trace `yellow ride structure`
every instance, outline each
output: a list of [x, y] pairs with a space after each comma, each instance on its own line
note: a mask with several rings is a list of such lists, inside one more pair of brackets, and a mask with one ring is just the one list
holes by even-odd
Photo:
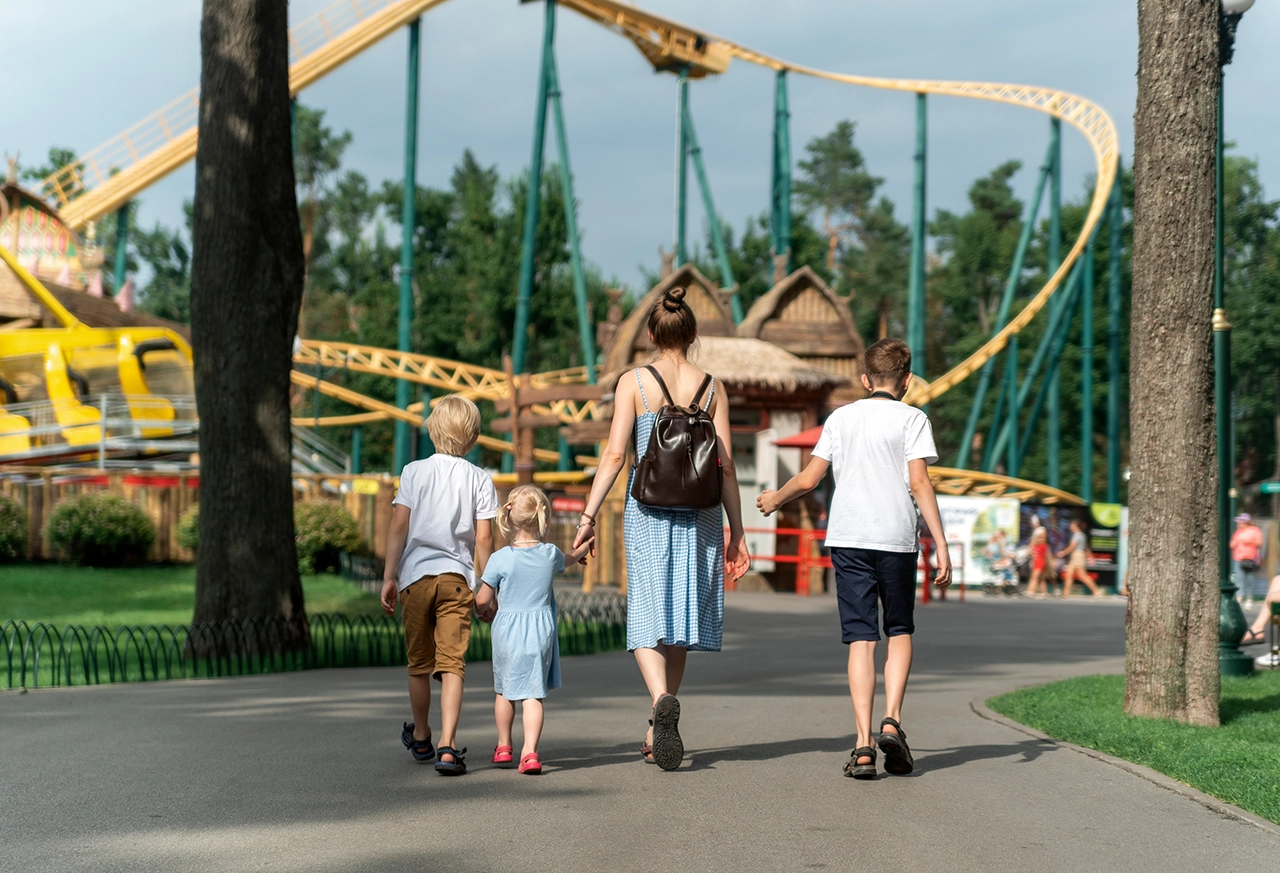
[[[854, 86], [999, 102], [1043, 113], [1073, 125], [1089, 141], [1096, 163], [1096, 187], [1081, 232], [1052, 276], [1002, 330], [964, 361], [911, 394], [910, 400], [921, 405], [941, 396], [992, 358], [1041, 311], [1061, 286], [1101, 218], [1118, 171], [1119, 147], [1115, 126], [1104, 110], [1085, 98], [1055, 89], [996, 83], [881, 78], [824, 71], [787, 61], [616, 0], [557, 0], [562, 5], [632, 41], [656, 70], [683, 70], [694, 79], [725, 73], [734, 59], [770, 68]], [[194, 90], [42, 180], [42, 193], [58, 207], [63, 222], [77, 230], [120, 207], [135, 195], [196, 155], [199, 91]], [[340, 0], [290, 30], [290, 90], [295, 94], [390, 34], [442, 4], [446, 0]], [[349, 344], [304, 340], [294, 362], [299, 365], [382, 375], [497, 403], [511, 396], [512, 385], [504, 372], [428, 356]], [[93, 412], [77, 405], [57, 358], [90, 346], [102, 353], [114, 342], [122, 389], [140, 388], [136, 375], [125, 376], [129, 360], [144, 358], [125, 349], [163, 336], [190, 365], [190, 348], [169, 330], [132, 328], [97, 334], [83, 333], [91, 329], [65, 324], [58, 343], [38, 330], [0, 334], [0, 359], [12, 358], [17, 336], [28, 333], [49, 365], [50, 399], [57, 392], [58, 423], [69, 445], [86, 433]], [[360, 414], [294, 420], [319, 426], [397, 419], [420, 425], [422, 408], [403, 410], [295, 370], [293, 382], [367, 410]], [[936, 468], [940, 489], [949, 493], [1007, 493], [1058, 501], [1079, 501], [1070, 494], [1037, 484], [988, 474]], [[597, 400], [576, 398], [537, 404], [533, 412], [570, 424], [601, 415]], [[582, 368], [528, 376], [532, 388], [585, 384]], [[137, 415], [148, 418], [147, 431], [163, 430], [164, 404], [145, 400], [146, 391], [134, 395]], [[0, 441], [21, 430], [12, 412], [0, 414]], [[510, 450], [511, 444], [485, 437], [487, 447]], [[10, 258], [5, 258], [20, 276], [26, 272]], [[544, 452], [537, 457], [550, 461], [556, 453]]]

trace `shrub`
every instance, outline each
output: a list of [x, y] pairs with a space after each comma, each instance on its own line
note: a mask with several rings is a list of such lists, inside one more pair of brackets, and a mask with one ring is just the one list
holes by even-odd
[[24, 509], [18, 502], [4, 495], [0, 495], [0, 562], [16, 560], [25, 557], [28, 533], [28, 520]]
[[294, 510], [295, 535], [300, 573], [308, 574], [337, 569], [341, 551], [356, 553], [362, 550], [363, 544], [356, 521], [341, 504], [325, 501], [310, 501], [297, 504]]
[[176, 529], [176, 539], [179, 546], [184, 549], [194, 552], [198, 544], [198, 504], [194, 504], [181, 514]]
[[93, 566], [116, 566], [143, 559], [155, 538], [155, 527], [144, 511], [115, 494], [89, 492], [63, 501], [52, 511], [46, 530], [51, 543], [69, 562]]

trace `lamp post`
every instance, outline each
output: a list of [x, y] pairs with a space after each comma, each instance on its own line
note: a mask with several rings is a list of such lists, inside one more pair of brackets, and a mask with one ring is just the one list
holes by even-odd
[[1219, 655], [1221, 673], [1228, 675], [1244, 675], [1253, 672], [1254, 661], [1239, 650], [1238, 645], [1247, 627], [1243, 613], [1235, 598], [1237, 588], [1232, 579], [1229, 539], [1232, 526], [1230, 504], [1233, 479], [1232, 454], [1230, 367], [1230, 325], [1225, 308], [1224, 277], [1224, 156], [1223, 69], [1233, 58], [1235, 33], [1242, 16], [1253, 4], [1255, 0], [1220, 0], [1220, 45], [1216, 143], [1216, 177], [1214, 298], [1212, 323], [1214, 340], [1216, 439], [1219, 478], [1218, 487], [1219, 578], [1220, 590]]

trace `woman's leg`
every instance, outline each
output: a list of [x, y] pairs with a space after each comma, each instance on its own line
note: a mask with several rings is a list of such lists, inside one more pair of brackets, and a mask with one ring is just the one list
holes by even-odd
[[541, 699], [526, 699], [521, 702], [523, 734], [524, 734], [521, 756], [537, 752], [544, 721], [544, 708]]
[[1074, 567], [1068, 565], [1065, 572], [1061, 577], [1062, 585], [1062, 597], [1069, 598], [1073, 592], [1075, 571]]
[[653, 648], [636, 649], [634, 654], [652, 701], [655, 702], [664, 693], [677, 694], [683, 678], [687, 656], [687, 648], [671, 646], [660, 642]]
[[[512, 746], [512, 731], [515, 713], [513, 704], [501, 695], [496, 695], [494, 706], [495, 719], [498, 737], [497, 746]], [[526, 743], [527, 741], [527, 729], [526, 731]]]
[[1099, 587], [1089, 574], [1086, 568], [1082, 567], [1077, 567], [1077, 572], [1081, 581], [1090, 591], [1093, 597], [1098, 597], [1102, 595]]
[[1249, 630], [1251, 633], [1258, 634], [1263, 632], [1270, 620], [1272, 603], [1280, 602], [1280, 574], [1271, 580], [1270, 584], [1260, 611]]

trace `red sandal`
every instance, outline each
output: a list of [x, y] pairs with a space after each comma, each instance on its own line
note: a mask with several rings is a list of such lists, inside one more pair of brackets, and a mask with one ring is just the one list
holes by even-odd
[[542, 773], [542, 766], [537, 752], [524, 755], [521, 759], [517, 770], [522, 774], [531, 775], [537, 775]]
[[490, 762], [497, 764], [510, 764], [513, 760], [513, 747], [510, 745], [496, 745]]

